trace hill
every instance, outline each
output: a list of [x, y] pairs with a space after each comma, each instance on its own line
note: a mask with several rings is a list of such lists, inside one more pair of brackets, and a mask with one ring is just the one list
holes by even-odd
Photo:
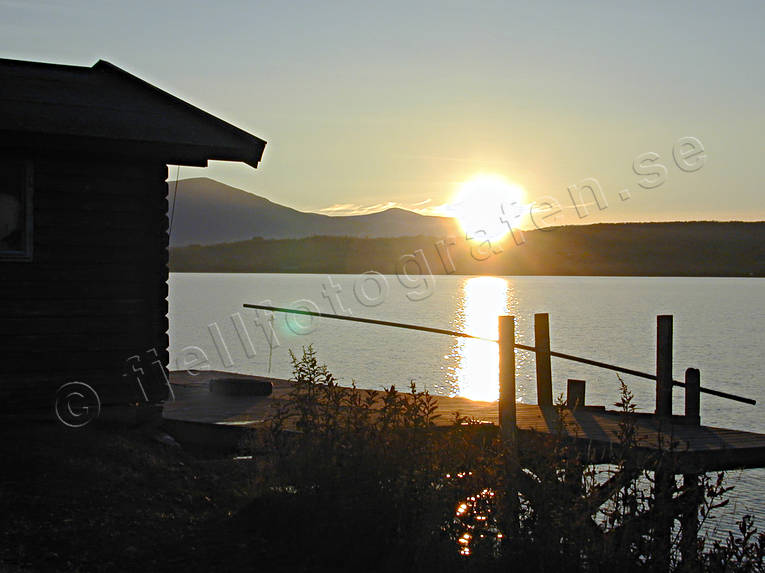
[[407, 272], [416, 274], [417, 265], [410, 260], [416, 255], [423, 273], [444, 274], [641, 276], [765, 276], [765, 222], [678, 222], [674, 223], [632, 223], [561, 227], [525, 233], [525, 243], [517, 245], [510, 239], [499, 245], [486, 246], [466, 241], [457, 234], [448, 250], [441, 237], [425, 235], [393, 238], [320, 237], [274, 240], [258, 239], [207, 246], [191, 246], [170, 249], [170, 268], [176, 272], [291, 272], [314, 273], [361, 273], [372, 270], [385, 274], [397, 274], [407, 260]]
[[[321, 236], [389, 237], [423, 235], [444, 236], [458, 233], [456, 222], [451, 218], [425, 216], [409, 211], [395, 208], [372, 214], [352, 216], [333, 216], [303, 212], [271, 202], [267, 199], [208, 178], [191, 178], [178, 181], [170, 245], [209, 244], [246, 240], [256, 236], [271, 239], [282, 239]], [[175, 185], [171, 181], [170, 188], [172, 194]]]

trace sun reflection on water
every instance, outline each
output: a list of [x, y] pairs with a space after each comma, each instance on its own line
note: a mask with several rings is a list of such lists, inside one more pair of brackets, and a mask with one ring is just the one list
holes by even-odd
[[[496, 512], [496, 505], [495, 492], [487, 487], [459, 502], [454, 513], [452, 521], [454, 536], [459, 554], [466, 557], [470, 557], [477, 551], [488, 552], [489, 555], [497, 555], [504, 537], [503, 533], [499, 530]], [[456, 477], [460, 477], [459, 473]]]
[[[470, 334], [493, 339], [498, 338], [498, 316], [507, 312], [509, 307], [509, 289], [507, 279], [486, 276], [471, 278], [465, 281], [460, 304], [457, 311], [457, 321], [461, 330]], [[493, 401], [498, 399], [498, 381], [499, 363], [498, 346], [495, 342], [462, 338], [457, 340], [455, 351], [457, 361], [455, 394], [475, 400]]]

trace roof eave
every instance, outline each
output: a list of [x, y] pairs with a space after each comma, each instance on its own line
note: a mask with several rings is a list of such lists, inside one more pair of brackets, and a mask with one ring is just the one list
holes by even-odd
[[185, 101], [124, 70], [105, 60], [100, 60], [93, 65], [91, 69], [115, 74], [126, 80], [131, 81], [170, 100], [175, 104], [192, 112], [215, 124], [220, 128], [227, 131], [233, 136], [243, 141], [243, 147], [254, 147], [250, 152], [243, 153], [235, 157], [210, 157], [208, 159], [228, 161], [241, 161], [256, 169], [261, 159], [267, 142]]
[[209, 160], [242, 162], [256, 169], [261, 161], [265, 146], [265, 142], [249, 153], [243, 153], [242, 149], [229, 147], [214, 147], [168, 142], [145, 141], [74, 136], [67, 134], [35, 133], [26, 132], [0, 131], [0, 148], [23, 154], [36, 155], [42, 153], [61, 155], [81, 154], [85, 155], [118, 157], [126, 159], [152, 160], [175, 165], [206, 167]]

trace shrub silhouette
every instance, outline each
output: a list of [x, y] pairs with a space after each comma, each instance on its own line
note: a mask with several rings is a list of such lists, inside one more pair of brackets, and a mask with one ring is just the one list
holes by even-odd
[[[561, 399], [557, 406], [561, 423], [556, 434], [531, 436], [522, 449], [521, 458], [501, 440], [495, 427], [456, 415], [451, 424], [434, 424], [439, 417], [435, 398], [411, 385], [409, 393], [399, 393], [393, 385], [381, 392], [341, 387], [310, 346], [298, 357], [293, 354], [294, 386], [288, 400], [280, 402], [266, 435], [250, 446], [267, 454], [260, 505], [273, 516], [270, 531], [288, 536], [290, 542], [273, 538], [268, 542], [294, 570], [330, 569], [364, 571], [663, 571], [667, 570], [762, 571], [765, 536], [758, 534], [749, 515], [741, 521], [740, 535], [713, 544], [705, 551], [705, 539], [695, 539], [685, 547], [685, 563], [681, 557], [681, 538], [675, 527], [668, 549], [668, 562], [661, 558], [656, 532], [662, 516], [653, 473], [645, 469], [652, 461], [636, 456], [633, 397], [621, 379], [621, 399], [616, 405], [622, 413], [618, 461], [605, 468], [586, 464], [564, 432], [566, 415]], [[713, 518], [714, 510], [726, 504], [723, 474], [702, 477], [700, 499], [673, 484], [669, 494], [677, 503], [700, 502], [701, 521]]]

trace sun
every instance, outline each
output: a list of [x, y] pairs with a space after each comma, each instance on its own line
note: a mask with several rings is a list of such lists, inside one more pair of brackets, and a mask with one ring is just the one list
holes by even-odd
[[491, 241], [500, 239], [511, 231], [511, 225], [515, 226], [522, 210], [526, 192], [522, 187], [497, 174], [479, 173], [461, 184], [454, 198], [447, 207], [447, 212], [457, 219], [468, 239], [482, 240], [487, 239]]

